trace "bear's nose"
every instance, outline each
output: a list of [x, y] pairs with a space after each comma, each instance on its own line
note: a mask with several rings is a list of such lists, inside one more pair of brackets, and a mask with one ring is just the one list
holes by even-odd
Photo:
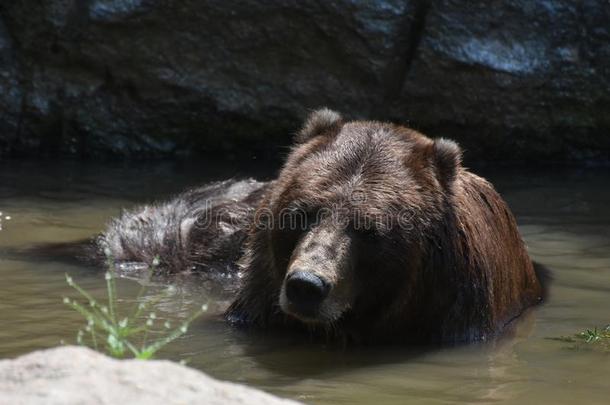
[[288, 299], [296, 308], [299, 312], [307, 313], [311, 313], [315, 311], [320, 303], [327, 297], [330, 287], [328, 283], [320, 277], [310, 272], [302, 271], [295, 271], [288, 276], [286, 280], [286, 295]]

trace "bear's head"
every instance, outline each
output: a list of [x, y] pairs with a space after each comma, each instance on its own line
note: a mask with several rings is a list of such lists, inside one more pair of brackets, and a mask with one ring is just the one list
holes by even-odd
[[273, 182], [257, 210], [241, 262], [244, 282], [229, 312], [229, 318], [259, 324], [288, 323], [304, 324], [311, 328], [350, 330], [359, 325], [391, 327], [395, 319], [408, 319], [423, 294], [433, 294], [426, 286], [430, 278], [423, 276], [430, 265], [430, 250], [442, 248], [445, 241], [443, 223], [450, 210], [449, 200], [460, 171], [461, 150], [454, 142], [442, 139], [432, 140], [410, 129], [386, 123], [359, 121], [345, 122], [338, 113], [324, 109], [312, 113], [296, 137], [294, 146], [277, 180]]

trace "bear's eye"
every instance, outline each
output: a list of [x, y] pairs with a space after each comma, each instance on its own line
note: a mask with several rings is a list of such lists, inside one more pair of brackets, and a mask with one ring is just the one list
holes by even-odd
[[302, 205], [294, 204], [280, 211], [280, 229], [287, 231], [296, 231], [300, 232], [307, 231], [321, 222], [323, 218], [324, 212], [323, 210], [309, 207]]
[[306, 210], [306, 215], [307, 221], [309, 226], [314, 227], [318, 225], [322, 222], [329, 217], [330, 213], [326, 210], [322, 208], [311, 207]]

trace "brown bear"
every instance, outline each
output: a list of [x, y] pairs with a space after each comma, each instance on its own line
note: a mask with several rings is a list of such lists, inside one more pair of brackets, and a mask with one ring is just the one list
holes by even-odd
[[240, 272], [241, 279], [236, 296], [226, 315], [231, 322], [264, 328], [281, 327], [304, 329], [325, 335], [367, 342], [456, 342], [486, 339], [494, 336], [529, 307], [541, 301], [543, 294], [542, 284], [520, 236], [514, 218], [504, 201], [489, 183], [462, 167], [459, 145], [446, 139], [431, 139], [411, 129], [386, 123], [361, 121], [345, 122], [338, 113], [325, 109], [313, 112], [296, 137], [295, 145], [277, 179], [268, 183], [249, 181], [220, 183], [185, 193], [166, 204], [130, 212], [115, 220], [98, 241], [100, 249], [120, 261], [150, 261], [157, 255], [168, 269], [217, 268]]
[[313, 113], [297, 136], [295, 145], [277, 179], [267, 189], [255, 215], [240, 262], [244, 282], [228, 313], [230, 318], [260, 326], [304, 324], [310, 329], [367, 341], [400, 341], [453, 342], [486, 339], [495, 335], [527, 308], [541, 301], [543, 289], [517, 228], [514, 218], [506, 204], [489, 183], [461, 166], [461, 151], [456, 143], [443, 139], [433, 140], [411, 129], [381, 122], [344, 122], [339, 114], [325, 109]]

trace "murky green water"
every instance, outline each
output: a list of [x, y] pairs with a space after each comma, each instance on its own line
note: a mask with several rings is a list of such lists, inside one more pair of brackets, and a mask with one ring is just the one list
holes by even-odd
[[[230, 329], [216, 316], [226, 301], [207, 280], [175, 280], [176, 291], [156, 305], [158, 315], [175, 321], [209, 300], [210, 312], [195, 323], [186, 336], [161, 353], [161, 357], [189, 360], [189, 364], [219, 378], [246, 383], [280, 395], [314, 403], [487, 403], [501, 401], [508, 403], [608, 403], [610, 396], [610, 355], [584, 350], [570, 350], [566, 344], [545, 338], [568, 335], [585, 328], [610, 323], [610, 169], [542, 171], [507, 169], [495, 171], [479, 170], [493, 181], [515, 211], [532, 256], [553, 269], [555, 278], [549, 301], [521, 321], [515, 335], [500, 342], [434, 350], [399, 348], [336, 349], [308, 342], [307, 338], [246, 333]], [[0, 358], [11, 357], [36, 349], [57, 345], [61, 341], [72, 342], [82, 319], [62, 303], [62, 296], [74, 295], [63, 279], [67, 271], [84, 287], [102, 297], [105, 291], [102, 273], [94, 269], [14, 254], [14, 250], [40, 242], [76, 240], [98, 232], [106, 221], [125, 207], [165, 197], [187, 186], [240, 174], [252, 174], [257, 163], [244, 161], [240, 170], [232, 164], [213, 164], [196, 167], [172, 165], [108, 166], [21, 164], [6, 162], [0, 164], [0, 324]], [[118, 283], [124, 301], [133, 300], [140, 284], [125, 278]], [[151, 295], [165, 288], [162, 284], [151, 287]]]

